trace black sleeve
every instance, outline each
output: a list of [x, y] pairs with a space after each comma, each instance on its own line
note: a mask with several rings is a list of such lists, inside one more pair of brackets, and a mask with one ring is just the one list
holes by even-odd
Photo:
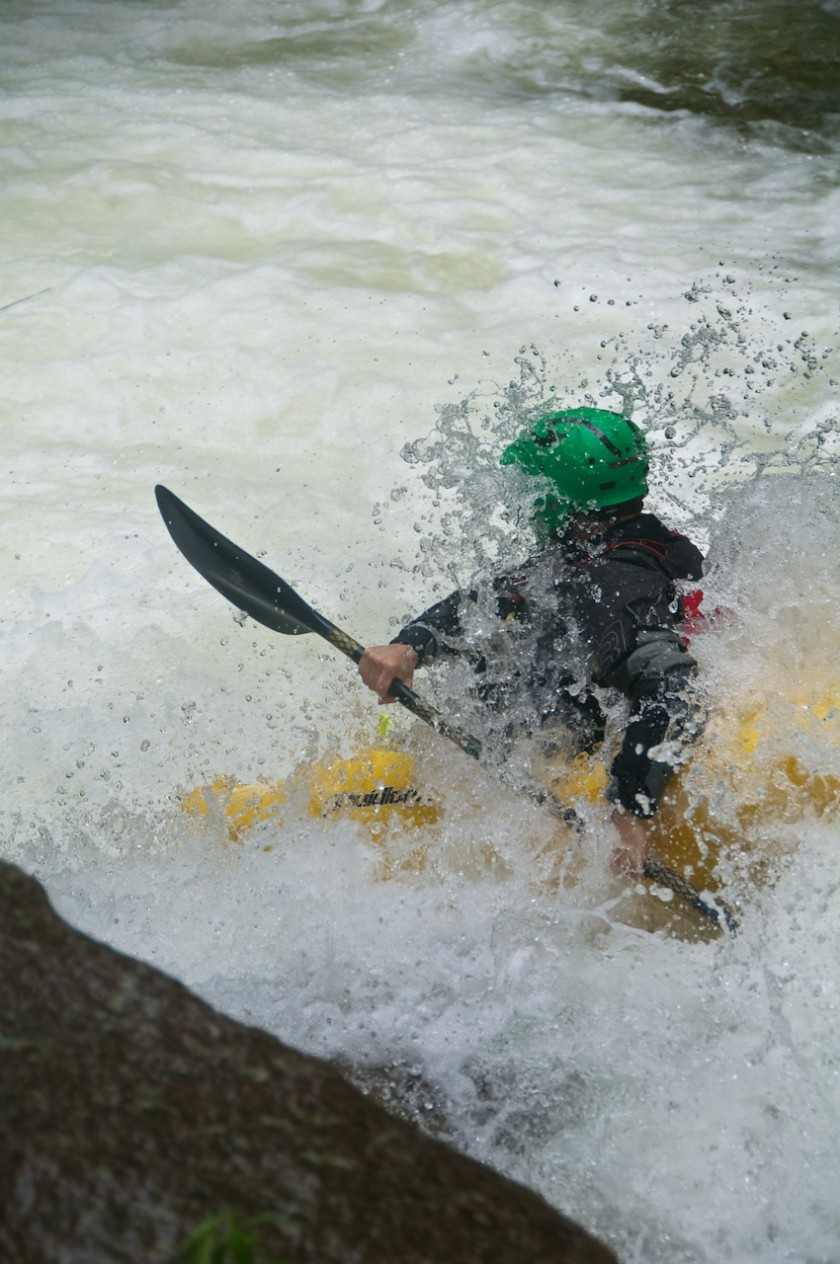
[[[682, 755], [701, 727], [702, 719], [694, 685], [694, 660], [686, 654], [684, 663], [677, 668], [651, 674], [639, 680], [632, 701], [631, 714], [620, 749], [611, 766], [611, 783], [607, 797], [637, 815], [648, 818], [655, 812], [661, 795], [682, 760]], [[667, 755], [663, 754], [663, 745], [667, 742]]]
[[[409, 644], [418, 654], [418, 665], [432, 660], [440, 653], [452, 649], [446, 642], [461, 636], [460, 609], [463, 593], [457, 591], [434, 605], [403, 628], [391, 643]], [[474, 601], [477, 593], [465, 594]]]
[[603, 561], [590, 568], [589, 586], [584, 588], [578, 616], [590, 647], [593, 678], [599, 684], [618, 689], [630, 701], [630, 717], [619, 753], [612, 764], [609, 797], [637, 815], [651, 816], [663, 791], [681, 760], [682, 751], [699, 725], [693, 685], [696, 664], [674, 627], [680, 606], [674, 580], [643, 555], [635, 558], [626, 553]]

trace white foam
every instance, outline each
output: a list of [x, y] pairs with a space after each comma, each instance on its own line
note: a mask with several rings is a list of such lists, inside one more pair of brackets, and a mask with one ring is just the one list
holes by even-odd
[[[2, 732], [5, 755], [0, 851], [44, 879], [60, 910], [82, 928], [177, 975], [225, 1009], [317, 1053], [365, 1065], [396, 1062], [422, 1076], [464, 1148], [529, 1183], [616, 1245], [627, 1262], [828, 1260], [836, 1243], [836, 993], [826, 962], [838, 959], [830, 830], [804, 824], [797, 862], [749, 911], [735, 943], [691, 946], [636, 930], [621, 921], [622, 893], [606, 874], [607, 834], [593, 824], [593, 865], [582, 886], [549, 897], [528, 842], [549, 826], [431, 734], [415, 740], [451, 807], [427, 874], [378, 882], [376, 850], [348, 824], [331, 828], [296, 807], [280, 840], [265, 825], [237, 847], [218, 819], [190, 825], [176, 803], [180, 792], [217, 774], [278, 777], [324, 752], [374, 739], [377, 714], [347, 663], [315, 638], [288, 640], [246, 624], [178, 556], [157, 514], [152, 487], [161, 480], [365, 643], [392, 635], [392, 622], [475, 567], [479, 535], [488, 557], [513, 546], [497, 507], [496, 448], [506, 430], [544, 398], [599, 398], [613, 380], [661, 440], [654, 490], [658, 505], [714, 543], [710, 596], [739, 618], [703, 656], [726, 688], [773, 663], [784, 674], [832, 651], [837, 517], [806, 474], [836, 456], [836, 318], [830, 267], [840, 225], [828, 154], [799, 153], [577, 90], [588, 33], [574, 14], [513, 6], [357, 5], [341, 46], [336, 6], [135, 5], [75, 3], [4, 23], [2, 379], [0, 514], [3, 578]], [[731, 568], [717, 527], [719, 484], [737, 484], [764, 462], [791, 475], [763, 500], [735, 499], [723, 522], [742, 539]], [[460, 408], [478, 439], [458, 468], [454, 417]], [[430, 434], [423, 459], [406, 465], [399, 450]], [[495, 869], [475, 874], [483, 842], [501, 857]], [[550, 88], [558, 30], [568, 57]]]

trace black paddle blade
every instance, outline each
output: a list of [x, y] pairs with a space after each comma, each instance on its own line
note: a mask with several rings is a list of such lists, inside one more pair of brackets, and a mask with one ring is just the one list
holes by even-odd
[[197, 571], [228, 600], [258, 622], [279, 633], [297, 635], [313, 632], [325, 635], [321, 617], [275, 573], [223, 536], [165, 487], [157, 485], [155, 494], [162, 517], [178, 549]]
[[[177, 547], [197, 571], [226, 598], [257, 621], [277, 632], [293, 635], [315, 632], [357, 664], [365, 651], [362, 645], [313, 609], [277, 575], [219, 533], [165, 487], [158, 485], [155, 492], [160, 512]], [[451, 724], [397, 679], [392, 685], [394, 696], [404, 706], [476, 758], [481, 754], [481, 743]]]

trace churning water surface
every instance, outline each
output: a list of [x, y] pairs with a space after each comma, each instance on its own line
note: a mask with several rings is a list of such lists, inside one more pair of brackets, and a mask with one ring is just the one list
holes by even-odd
[[[697, 651], [712, 702], [723, 714], [747, 689], [771, 700], [797, 684], [836, 698], [838, 379], [840, 12], [835, 2], [525, 4], [434, 0], [227, 4], [8, 0], [0, 13], [3, 266], [0, 299], [3, 621], [1, 854], [40, 877], [60, 911], [79, 927], [178, 976], [216, 1005], [318, 1055], [337, 1059], [466, 1151], [528, 1184], [612, 1245], [626, 1264], [828, 1264], [840, 1255], [837, 826], [799, 802], [759, 827], [781, 861], [775, 882], [747, 894], [737, 939], [691, 941], [639, 928], [607, 870], [608, 826], [592, 818], [583, 880], [558, 892], [535, 859], [552, 834], [541, 813], [403, 716], [394, 729], [445, 806], [425, 871], [382, 881], [379, 853], [351, 822], [321, 822], [292, 800], [282, 833], [266, 824], [234, 846], [217, 816], [197, 825], [179, 809], [180, 795], [216, 775], [282, 777], [311, 760], [376, 740], [378, 709], [324, 642], [279, 638], [238, 616], [177, 555], [154, 507], [153, 484], [162, 481], [365, 643], [386, 638], [408, 613], [518, 551], [517, 496], [495, 465], [502, 442], [546, 404], [597, 402], [630, 409], [656, 441], [653, 506], [709, 549], [707, 601], [728, 615]], [[809, 767], [837, 776], [838, 747], [823, 730], [776, 734]], [[433, 678], [420, 687], [454, 707], [453, 684]], [[487, 845], [503, 863], [482, 866]]]

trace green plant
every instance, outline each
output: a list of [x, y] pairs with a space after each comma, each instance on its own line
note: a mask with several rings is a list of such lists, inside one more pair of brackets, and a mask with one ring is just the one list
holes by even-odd
[[174, 1258], [180, 1264], [283, 1264], [278, 1258], [259, 1249], [258, 1230], [261, 1225], [286, 1223], [285, 1217], [267, 1212], [244, 1223], [232, 1213], [224, 1211], [202, 1222], [193, 1232]]

